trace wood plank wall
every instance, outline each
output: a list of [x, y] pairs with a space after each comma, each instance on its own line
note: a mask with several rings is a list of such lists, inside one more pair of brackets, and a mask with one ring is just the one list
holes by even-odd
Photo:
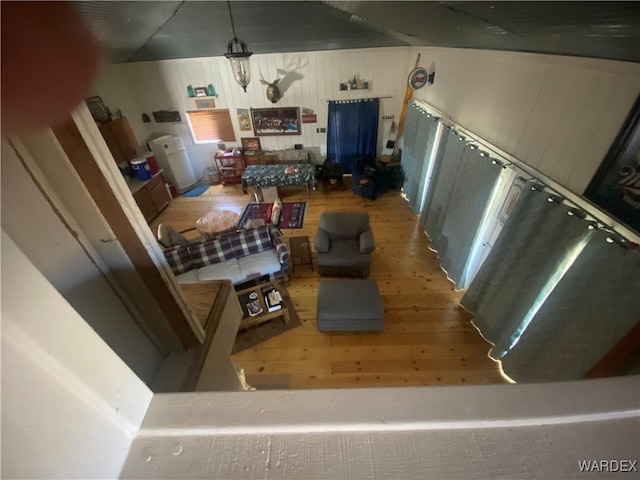
[[461, 125], [545, 174], [576, 193], [582, 194], [600, 164], [640, 91], [640, 64], [606, 60], [522, 53], [440, 48], [415, 48], [413, 54], [421, 53], [423, 66], [436, 68], [435, 83], [416, 92], [414, 98], [426, 101], [447, 114]]
[[[141, 123], [141, 113], [176, 108], [184, 117], [184, 111], [195, 107], [194, 100], [186, 96], [186, 85], [201, 86], [213, 83], [220, 96], [215, 99], [217, 107], [230, 109], [273, 106], [266, 98], [264, 86], [259, 82], [261, 70], [267, 80], [273, 81], [280, 70], [291, 71], [295, 81], [282, 80], [284, 85], [290, 84], [278, 106], [296, 106], [312, 108], [318, 113], [318, 124], [303, 124], [301, 136], [261, 137], [264, 148], [274, 149], [291, 148], [296, 142], [326, 150], [326, 134], [315, 131], [327, 123], [327, 100], [393, 95], [381, 103], [381, 115], [394, 115], [398, 119], [408, 71], [412, 68], [417, 53], [421, 53], [421, 65], [436, 70], [435, 84], [414, 92], [414, 98], [426, 101], [446, 113], [455, 121], [552, 178], [576, 193], [582, 194], [615, 137], [640, 90], [640, 64], [607, 60], [511, 52], [440, 48], [389, 48], [255, 55], [251, 58], [253, 79], [245, 94], [233, 79], [225, 57], [213, 57], [115, 65], [107, 67], [100, 77], [95, 90], [110, 108], [120, 108], [129, 119], [140, 143], [160, 134], [178, 135], [184, 139], [197, 174], [209, 165], [216, 145], [194, 145], [186, 123], [169, 124]], [[369, 90], [340, 92], [338, 85], [357, 74], [372, 85]], [[379, 147], [388, 132], [390, 122], [380, 122]], [[232, 115], [236, 136], [253, 136], [253, 132], [240, 132], [236, 116]]]
[[[140, 143], [146, 141], [149, 137], [164, 134], [178, 135], [184, 139], [193, 163], [200, 169], [210, 165], [210, 156], [216, 149], [215, 145], [194, 145], [186, 123], [143, 124], [140, 120], [143, 111], [150, 115], [155, 110], [177, 109], [184, 118], [184, 111], [195, 109], [195, 99], [187, 97], [186, 86], [190, 84], [195, 87], [213, 83], [219, 96], [215, 98], [216, 108], [230, 108], [237, 138], [254, 136], [253, 131], [241, 132], [235, 112], [237, 108], [257, 108], [297, 106], [310, 108], [317, 112], [318, 124], [302, 124], [302, 135], [261, 137], [263, 148], [275, 150], [289, 148], [298, 143], [308, 146], [318, 146], [324, 152], [326, 145], [326, 133], [318, 133], [316, 128], [327, 127], [327, 100], [393, 96], [381, 101], [381, 115], [399, 115], [408, 72], [410, 51], [406, 47], [255, 55], [251, 57], [252, 79], [245, 94], [233, 78], [229, 62], [223, 57], [213, 57], [113, 65], [106, 68], [99, 79], [94, 92], [111, 108], [120, 108], [125, 116], [132, 119], [131, 123]], [[266, 87], [260, 83], [260, 71], [269, 82], [281, 76], [280, 88], [283, 93], [282, 99], [274, 105], [266, 99]], [[370, 85], [368, 90], [340, 91], [339, 84], [351, 78], [356, 74]], [[389, 130], [390, 122], [383, 122], [381, 117], [378, 142], [381, 150], [384, 134]]]

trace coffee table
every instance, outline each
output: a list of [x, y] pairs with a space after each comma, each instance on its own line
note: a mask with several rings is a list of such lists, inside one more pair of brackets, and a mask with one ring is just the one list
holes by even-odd
[[[290, 309], [294, 308], [287, 290], [284, 285], [276, 281], [269, 281], [237, 292], [238, 299], [243, 312], [243, 317], [240, 322], [239, 331], [276, 318], [283, 317], [284, 323], [288, 325], [290, 321]], [[282, 308], [269, 313], [262, 292], [267, 287], [272, 287], [279, 291], [282, 298]], [[257, 294], [257, 299], [263, 312], [254, 316], [250, 316], [247, 305], [251, 300], [250, 296], [253, 293]]]

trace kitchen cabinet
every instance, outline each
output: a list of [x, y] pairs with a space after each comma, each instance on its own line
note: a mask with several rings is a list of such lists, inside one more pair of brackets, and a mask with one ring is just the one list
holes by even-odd
[[119, 163], [130, 160], [136, 156], [138, 152], [138, 142], [126, 118], [120, 118], [100, 125], [99, 129], [116, 163]]
[[164, 179], [160, 171], [150, 180], [143, 182], [134, 179], [129, 185], [134, 198], [146, 221], [150, 222], [163, 210], [168, 206], [171, 201], [171, 197], [166, 188]]

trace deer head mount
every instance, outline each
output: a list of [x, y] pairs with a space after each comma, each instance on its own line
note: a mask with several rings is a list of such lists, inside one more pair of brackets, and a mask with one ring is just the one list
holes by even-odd
[[280, 90], [277, 85], [280, 81], [280, 77], [279, 77], [271, 83], [265, 80], [261, 73], [261, 80], [260, 80], [263, 85], [267, 85], [266, 95], [269, 101], [275, 104], [281, 99], [282, 95]]

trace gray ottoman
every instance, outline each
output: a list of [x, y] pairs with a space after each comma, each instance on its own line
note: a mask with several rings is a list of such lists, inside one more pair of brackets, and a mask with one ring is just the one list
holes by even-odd
[[319, 281], [317, 307], [318, 330], [323, 331], [382, 331], [384, 327], [384, 306], [375, 280], [342, 279], [324, 280]]

